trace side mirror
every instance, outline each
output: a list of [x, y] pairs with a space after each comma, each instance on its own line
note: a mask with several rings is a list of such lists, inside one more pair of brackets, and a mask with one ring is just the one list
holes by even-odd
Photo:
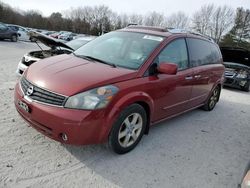
[[162, 62], [162, 64], [161, 62], [157, 68], [158, 72], [165, 74], [173, 75], [177, 74], [177, 70], [178, 68], [176, 64], [172, 63]]

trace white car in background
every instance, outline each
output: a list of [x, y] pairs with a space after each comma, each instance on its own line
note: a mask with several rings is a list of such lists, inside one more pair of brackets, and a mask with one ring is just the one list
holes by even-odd
[[13, 30], [18, 32], [18, 39], [24, 41], [30, 41], [30, 38], [28, 34], [28, 30], [24, 27], [18, 25], [10, 24], [5, 24]]
[[44, 44], [49, 47], [51, 48], [47, 50], [43, 50], [37, 42], [37, 44], [41, 50], [36, 51], [32, 51], [24, 55], [18, 65], [16, 72], [18, 76], [21, 76], [26, 69], [32, 64], [42, 59], [53, 56], [63, 54], [69, 54], [71, 53], [85, 44], [92, 40], [96, 38], [95, 36], [91, 36], [78, 38], [69, 42], [65, 43], [60, 40], [52, 38], [43, 34], [32, 31], [32, 32], [29, 33], [30, 37], [34, 38], [35, 40]]

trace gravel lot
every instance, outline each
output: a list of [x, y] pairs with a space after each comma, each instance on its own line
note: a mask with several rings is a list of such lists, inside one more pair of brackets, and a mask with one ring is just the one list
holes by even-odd
[[132, 187], [138, 187], [202, 188], [235, 188], [242, 177], [245, 168], [250, 159], [250, 93], [243, 92], [232, 89], [223, 89], [220, 101], [212, 112], [205, 112], [198, 109], [152, 127], [148, 136], [144, 136], [140, 144], [131, 152], [125, 155], [117, 155], [109, 151], [106, 145], [96, 145], [79, 147], [64, 145], [45, 137], [26, 124], [18, 115], [13, 104], [13, 88], [17, 79], [15, 73], [18, 62], [25, 53], [38, 48], [36, 44], [21, 42], [14, 43], [0, 40], [0, 90], [1, 94], [0, 101], [0, 187]]

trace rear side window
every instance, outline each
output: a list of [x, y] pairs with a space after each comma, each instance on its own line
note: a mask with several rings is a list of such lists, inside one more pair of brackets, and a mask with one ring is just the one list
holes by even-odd
[[222, 56], [219, 50], [219, 47], [214, 44], [210, 43], [211, 51], [212, 51], [211, 54], [212, 52], [213, 62], [211, 63], [220, 63], [220, 61], [222, 58]]
[[215, 45], [207, 41], [199, 39], [188, 38], [187, 41], [189, 51], [190, 61], [191, 66], [193, 67], [210, 64], [218, 63], [219, 59], [219, 55], [220, 57], [218, 50]]

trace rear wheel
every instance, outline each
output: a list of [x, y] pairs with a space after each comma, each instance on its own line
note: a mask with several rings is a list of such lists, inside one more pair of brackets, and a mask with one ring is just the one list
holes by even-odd
[[241, 90], [248, 92], [249, 92], [250, 82], [248, 81], [242, 88], [241, 86]]
[[217, 87], [213, 90], [211, 95], [203, 107], [204, 110], [209, 111], [213, 110], [215, 106], [219, 99], [220, 95], [220, 88], [219, 86], [215, 86]]
[[130, 151], [138, 144], [142, 137], [144, 133], [146, 127], [147, 121], [147, 116], [145, 111], [143, 107], [138, 104], [133, 104], [129, 106], [120, 114], [120, 115], [114, 125], [109, 136], [109, 145], [110, 147], [115, 153], [122, 154], [126, 153]]
[[12, 43], [13, 42], [17, 42], [17, 35], [12, 35], [11, 38]]

